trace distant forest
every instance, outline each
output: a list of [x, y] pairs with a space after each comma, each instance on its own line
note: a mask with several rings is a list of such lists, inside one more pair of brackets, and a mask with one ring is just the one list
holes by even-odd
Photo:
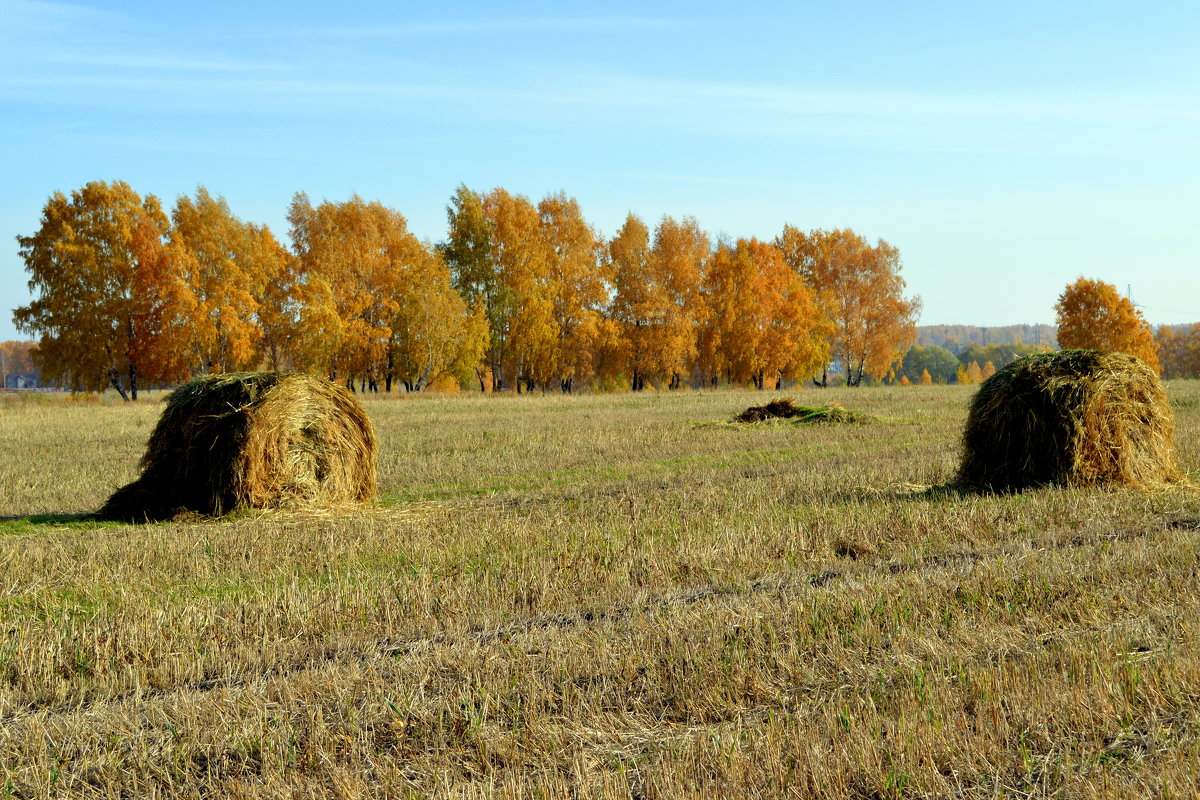
[[1020, 324], [1007, 326], [987, 327], [964, 325], [938, 325], [916, 326], [917, 345], [924, 347], [935, 346], [942, 347], [957, 355], [964, 349], [972, 345], [1007, 344], [1022, 344], [1057, 348], [1056, 326], [1046, 324]]

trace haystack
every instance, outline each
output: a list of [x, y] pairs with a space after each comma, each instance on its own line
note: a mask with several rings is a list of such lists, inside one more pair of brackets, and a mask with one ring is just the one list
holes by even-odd
[[249, 373], [203, 376], [173, 391], [142, 458], [140, 479], [116, 491], [97, 515], [102, 518], [138, 521], [168, 519], [184, 511], [214, 516], [245, 508], [297, 508], [369, 501], [376, 493], [375, 440], [371, 424], [362, 407], [348, 390], [311, 375], [282, 373]]
[[1182, 480], [1173, 457], [1173, 419], [1164, 390], [1154, 370], [1132, 355], [1081, 350], [1068, 350], [1031, 356], [1013, 362], [984, 382], [972, 401], [962, 441], [962, 458], [957, 483], [965, 489], [1005, 492], [1046, 485], [1087, 486], [1110, 483], [1149, 489]]

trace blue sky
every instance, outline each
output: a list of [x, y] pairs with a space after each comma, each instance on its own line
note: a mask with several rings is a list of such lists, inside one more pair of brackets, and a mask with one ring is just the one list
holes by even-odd
[[710, 233], [771, 238], [788, 222], [802, 228], [848, 227], [899, 246], [910, 291], [924, 299], [922, 323], [1001, 324], [1053, 322], [1053, 302], [1064, 285], [1082, 274], [1127, 287], [1152, 323], [1200, 321], [1200, 3], [1007, 3], [479, 3], [70, 3], [0, 0], [0, 340], [17, 337], [7, 309], [30, 301], [14, 236], [34, 232], [47, 196], [96, 180], [122, 179], [170, 204], [199, 185], [226, 197], [235, 213], [286, 235], [285, 210], [294, 191], [340, 201], [355, 193], [401, 210], [418, 236], [436, 241], [445, 235], [445, 204], [459, 182], [483, 191], [498, 185], [536, 199], [560, 189], [578, 198], [587, 217], [609, 236], [632, 210], [651, 223], [662, 215], [694, 215]]

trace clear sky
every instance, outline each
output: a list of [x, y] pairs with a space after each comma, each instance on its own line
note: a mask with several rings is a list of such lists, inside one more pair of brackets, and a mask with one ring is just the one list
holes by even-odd
[[710, 233], [773, 238], [786, 222], [802, 228], [848, 227], [899, 246], [909, 290], [925, 300], [921, 322], [995, 325], [1052, 321], [1057, 293], [1080, 274], [1127, 287], [1152, 323], [1200, 321], [1200, 2], [1006, 2], [551, 3], [55, 2], [0, 0], [0, 340], [17, 337], [8, 309], [30, 301], [15, 236], [35, 232], [47, 196], [97, 180], [121, 179], [169, 205], [201, 184], [226, 197], [234, 213], [286, 235], [285, 209], [296, 190], [318, 200], [377, 199], [402, 212], [417, 235], [435, 241], [445, 237], [445, 204], [459, 182], [482, 192], [498, 185], [536, 200], [559, 189], [577, 197], [591, 223], [610, 236], [631, 210], [652, 223], [664, 214], [695, 216]]

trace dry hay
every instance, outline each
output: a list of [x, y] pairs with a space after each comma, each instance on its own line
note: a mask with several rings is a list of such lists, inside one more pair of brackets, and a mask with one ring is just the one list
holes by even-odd
[[956, 483], [963, 489], [1005, 492], [1046, 485], [1087, 486], [1109, 483], [1149, 489], [1181, 481], [1173, 455], [1173, 419], [1163, 387], [1153, 369], [1131, 355], [1083, 350], [1068, 350], [1030, 356], [1013, 362], [984, 382], [972, 400], [962, 441], [962, 459]]
[[748, 408], [733, 419], [737, 422], [759, 422], [776, 419], [786, 419], [801, 423], [816, 423], [821, 422], [840, 423], [865, 421], [865, 416], [857, 412], [849, 411], [836, 404], [825, 406], [797, 406], [791, 398], [778, 398], [762, 406], [755, 406]]
[[376, 492], [375, 437], [367, 414], [348, 390], [314, 376], [292, 373], [245, 373], [204, 376], [174, 390], [141, 458], [141, 478], [115, 492], [98, 514], [100, 518], [138, 521], [169, 519], [188, 512], [216, 516], [247, 508], [307, 508], [373, 500]]

